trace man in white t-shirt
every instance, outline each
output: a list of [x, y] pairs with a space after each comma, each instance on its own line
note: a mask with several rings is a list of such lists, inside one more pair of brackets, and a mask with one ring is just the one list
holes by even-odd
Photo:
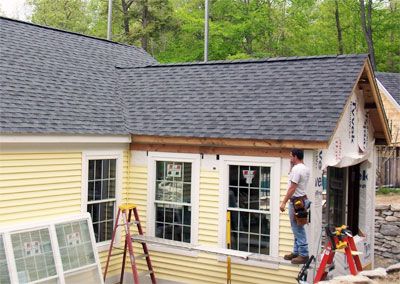
[[286, 204], [290, 199], [289, 208], [289, 214], [291, 226], [294, 236], [294, 241], [293, 252], [284, 256], [284, 259], [289, 260], [294, 264], [305, 264], [309, 258], [307, 238], [304, 226], [297, 223], [295, 219], [293, 202], [300, 200], [306, 209], [310, 203], [306, 195], [306, 189], [310, 175], [310, 171], [308, 167], [304, 165], [303, 160], [304, 154], [303, 150], [297, 149], [292, 149], [290, 161], [292, 166], [289, 176], [288, 190], [280, 206], [280, 210], [284, 213]]

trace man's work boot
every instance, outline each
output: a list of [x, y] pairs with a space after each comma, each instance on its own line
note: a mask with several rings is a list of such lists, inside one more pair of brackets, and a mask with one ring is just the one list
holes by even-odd
[[308, 261], [309, 257], [307, 256], [300, 256], [300, 255], [296, 257], [291, 260], [291, 263], [294, 264], [304, 264]]
[[299, 254], [289, 253], [291, 254], [284, 255], [284, 259], [287, 260], [291, 260], [297, 257], [298, 255]]

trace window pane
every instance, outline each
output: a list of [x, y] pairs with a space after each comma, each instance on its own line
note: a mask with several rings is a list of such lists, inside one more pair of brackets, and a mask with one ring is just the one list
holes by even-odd
[[189, 182], [190, 184], [191, 180], [191, 170], [192, 164], [190, 163], [184, 163], [184, 170], [183, 181], [185, 182]]
[[[37, 230], [28, 232], [12, 234], [11, 237], [15, 258], [18, 277], [20, 283], [25, 283], [38, 280], [56, 275], [54, 259], [48, 229]], [[38, 268], [39, 266], [41, 271], [39, 277]], [[46, 267], [43, 267], [43, 263], [45, 263]]]
[[238, 188], [236, 187], [229, 187], [229, 207], [237, 208], [238, 206]]
[[259, 253], [259, 240], [260, 236], [259, 235], [255, 235], [251, 234], [250, 235], [249, 252], [258, 253]]
[[184, 184], [183, 185], [183, 202], [186, 203], [190, 203], [191, 201], [191, 184], [186, 183]]
[[90, 180], [94, 180], [95, 163], [95, 161], [94, 160], [90, 160], [89, 163], [89, 168], [88, 179]]
[[164, 207], [161, 205], [157, 204], [156, 207], [156, 221], [160, 222], [164, 222]]
[[250, 213], [250, 232], [259, 234], [260, 228], [260, 224], [259, 220], [260, 218], [260, 214], [256, 213]]
[[172, 235], [173, 225], [171, 224], [165, 224], [165, 233], [164, 237], [165, 239], [169, 239], [172, 240]]
[[10, 283], [9, 272], [7, 262], [6, 260], [5, 249], [3, 241], [3, 237], [4, 236], [0, 235], [0, 283], [3, 284], [8, 284]]
[[88, 201], [90, 201], [94, 200], [94, 182], [89, 182], [88, 185]]
[[247, 171], [251, 168], [248, 166], [240, 166], [239, 169], [240, 169], [239, 176], [239, 185], [244, 187], [248, 187], [250, 185], [247, 183], [247, 179], [244, 176], [244, 171]]
[[241, 208], [248, 209], [249, 207], [249, 201], [248, 203], [249, 195], [249, 189], [247, 188], [239, 188], [239, 207]]
[[269, 189], [270, 187], [270, 168], [268, 167], [261, 167], [261, 176], [260, 187], [265, 189]]
[[252, 171], [254, 176], [252, 179], [250, 186], [252, 187], [256, 187], [256, 188], [260, 187], [260, 177], [259, 179], [260, 174], [259, 171], [260, 167], [250, 167], [250, 171]]
[[238, 229], [238, 212], [236, 211], [231, 211], [231, 230], [233, 231], [237, 231]]
[[101, 181], [97, 181], [93, 184], [95, 185], [94, 192], [94, 199], [96, 200], [100, 200], [102, 195], [101, 194], [102, 190]]
[[102, 183], [102, 188], [101, 192], [102, 194], [101, 199], [108, 199], [108, 194], [109, 184], [108, 180], [103, 180]]
[[173, 223], [173, 208], [165, 208], [165, 222], [168, 223]]
[[95, 163], [95, 179], [101, 179], [102, 177], [102, 160], [96, 160]]
[[111, 159], [110, 162], [110, 178], [116, 178], [116, 159]]
[[270, 226], [269, 215], [264, 214], [260, 214], [261, 216], [261, 234], [269, 234], [270, 232]]
[[110, 169], [110, 160], [103, 160], [103, 170], [102, 168], [103, 172], [102, 177], [104, 179], [108, 179], [110, 175], [109, 171]]
[[111, 199], [116, 197], [117, 196], [115, 194], [116, 190], [115, 180], [110, 180], [109, 183], [108, 198]]
[[250, 209], [259, 210], [259, 192], [260, 192], [259, 188], [255, 189], [251, 188], [250, 191]]
[[269, 236], [266, 236], [262, 235], [261, 238], [260, 249], [260, 253], [265, 254], [269, 254], [269, 246], [270, 248], [269, 240]]
[[229, 186], [238, 186], [239, 171], [239, 167], [234, 165], [230, 165], [229, 168]]
[[157, 161], [156, 164], [156, 180], [164, 180], [165, 178], [165, 162], [163, 161]]
[[244, 233], [239, 233], [239, 250], [242, 251], [248, 251], [248, 239], [249, 235]]
[[191, 211], [189, 206], [184, 206], [184, 224], [186, 225], [190, 225], [191, 223]]
[[191, 234], [190, 232], [191, 228], [187, 226], [184, 226], [183, 229], [183, 242], [191, 243], [190, 242], [190, 238]]
[[182, 206], [181, 206], [174, 208], [174, 223], [177, 224], [183, 224], [183, 210]]
[[178, 241], [182, 241], [182, 230], [183, 230], [182, 226], [178, 225], [174, 225], [174, 240]]
[[245, 212], [239, 212], [239, 230], [242, 232], [248, 232], [249, 230], [249, 213]]
[[165, 237], [164, 236], [164, 223], [160, 222], [156, 222], [155, 232], [155, 236], [161, 238]]
[[238, 248], [238, 233], [236, 232], [231, 232], [231, 249], [237, 250]]

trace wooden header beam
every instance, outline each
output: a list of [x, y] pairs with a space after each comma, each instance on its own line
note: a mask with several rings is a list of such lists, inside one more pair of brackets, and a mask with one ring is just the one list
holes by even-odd
[[176, 137], [149, 136], [145, 135], [133, 135], [132, 138], [131, 149], [134, 150], [159, 151], [185, 153], [223, 154], [247, 155], [262, 156], [275, 156], [279, 157], [288, 155], [288, 149], [299, 148], [308, 150], [319, 149], [324, 149], [328, 146], [326, 142], [304, 141], [296, 141], [292, 140], [288, 141], [270, 140], [233, 139], [213, 138]]

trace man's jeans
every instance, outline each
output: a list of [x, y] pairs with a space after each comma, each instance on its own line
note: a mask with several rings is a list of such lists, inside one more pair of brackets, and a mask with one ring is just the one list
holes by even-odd
[[[299, 255], [302, 256], [308, 256], [309, 254], [308, 250], [308, 246], [306, 234], [304, 227], [304, 225], [302, 226], [297, 225], [296, 221], [294, 217], [294, 210], [292, 202], [289, 202], [289, 212], [291, 227], [294, 235], [294, 239], [293, 254]], [[306, 203], [307, 201], [306, 208], [309, 204], [309, 202], [307, 199]]]

